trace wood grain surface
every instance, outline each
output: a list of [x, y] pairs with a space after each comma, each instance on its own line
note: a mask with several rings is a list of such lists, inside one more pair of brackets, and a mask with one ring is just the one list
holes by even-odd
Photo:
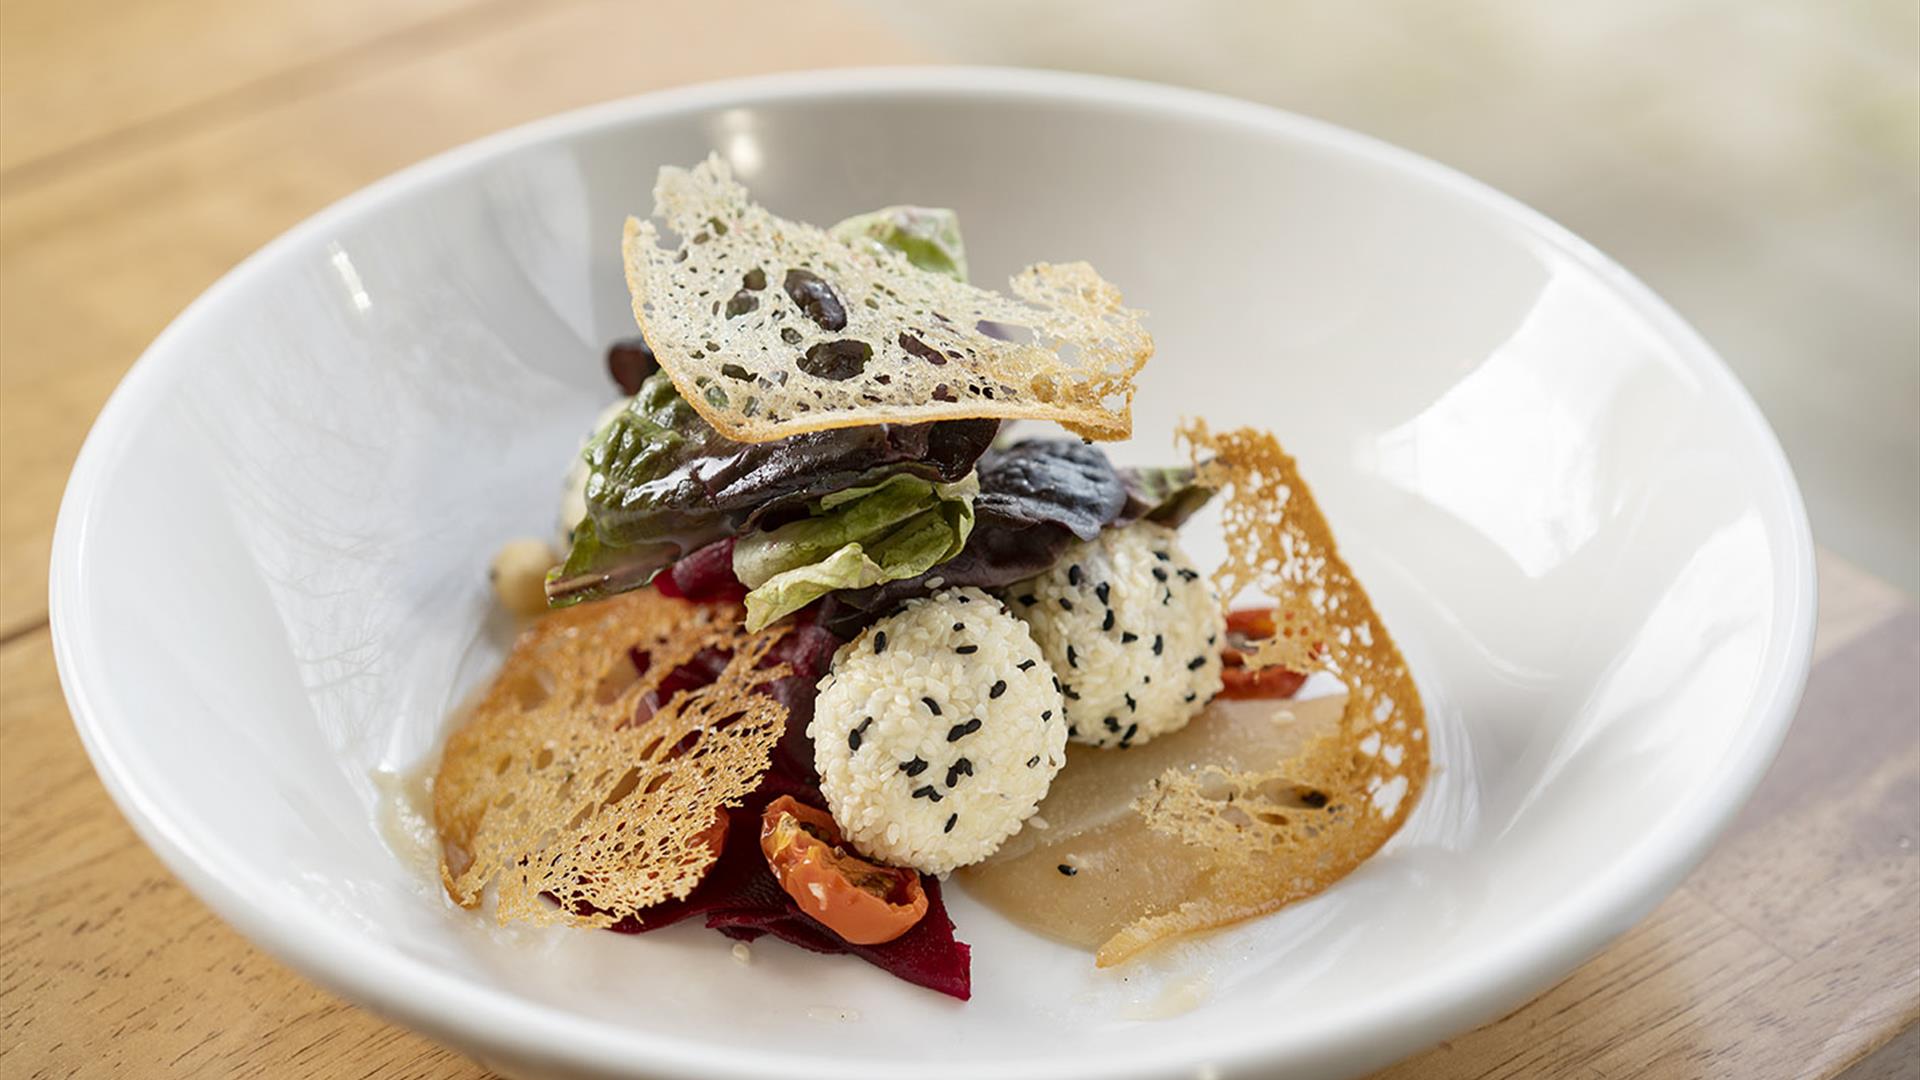
[[[776, 69], [927, 60], [849, 8], [726, 0], [645, 6], [601, 0], [64, 0], [0, 0], [0, 1077], [486, 1077], [478, 1066], [315, 988], [241, 940], [170, 877], [114, 810], [84, 757], [58, 689], [46, 626], [45, 571], [54, 513], [73, 457], [93, 416], [139, 350], [193, 297], [246, 254], [321, 206], [401, 166], [484, 133], [569, 107], [689, 81]], [[1920, 664], [1920, 615], [1895, 591], [1830, 558], [1823, 561], [1820, 655], [1800, 720], [1759, 795], [1701, 869], [1655, 913], [1563, 983], [1508, 1017], [1383, 1073], [1389, 1077], [1920, 1077]]]

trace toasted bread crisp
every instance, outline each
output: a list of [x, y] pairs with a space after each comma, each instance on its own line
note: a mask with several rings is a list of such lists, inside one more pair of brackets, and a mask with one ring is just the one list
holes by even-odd
[[1199, 482], [1223, 491], [1228, 558], [1214, 581], [1228, 602], [1249, 588], [1276, 600], [1279, 633], [1249, 652], [1248, 667], [1282, 664], [1295, 671], [1327, 671], [1344, 683], [1347, 695], [1338, 728], [1273, 768], [1247, 771], [1212, 766], [1167, 770], [1134, 805], [1151, 829], [1204, 848], [1223, 872], [1215, 873], [1208, 893], [1144, 916], [1113, 936], [1097, 952], [1100, 967], [1120, 963], [1161, 940], [1254, 917], [1319, 892], [1359, 866], [1397, 830], [1417, 802], [1428, 772], [1429, 755], [1422, 702], [1405, 662], [1365, 593], [1339, 555], [1329, 529], [1293, 461], [1270, 434], [1245, 428], [1215, 435], [1196, 421], [1181, 431], [1194, 450]]
[[623, 250], [636, 318], [662, 366], [686, 400], [724, 436], [755, 443], [835, 427], [972, 418], [1051, 419], [1090, 439], [1123, 439], [1131, 432], [1132, 379], [1152, 353], [1152, 341], [1116, 289], [1084, 263], [1032, 266], [1010, 281], [1014, 299], [913, 267], [903, 256], [848, 245], [822, 229], [776, 217], [754, 203], [718, 156], [691, 170], [663, 167], [656, 183], [654, 213], [678, 239], [669, 247], [652, 221], [628, 220]]
[[[784, 728], [785, 708], [753, 688], [785, 673], [785, 666], [758, 666], [784, 631], [747, 635], [737, 609], [697, 605], [638, 590], [549, 615], [522, 633], [497, 678], [446, 747], [434, 787], [434, 822], [443, 843], [442, 880], [449, 895], [462, 906], [478, 907], [489, 884], [497, 886], [497, 920], [602, 926], [693, 890], [717, 855], [701, 836], [723, 806], [735, 805], [755, 787]], [[674, 670], [709, 647], [732, 655], [720, 677], [708, 686], [675, 695], [646, 719], [635, 723], [637, 706]], [[628, 649], [646, 659], [642, 675]]]

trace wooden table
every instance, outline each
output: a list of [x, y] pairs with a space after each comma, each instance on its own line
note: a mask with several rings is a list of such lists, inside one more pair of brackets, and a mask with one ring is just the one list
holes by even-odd
[[[600, 0], [64, 0], [0, 0], [0, 1076], [480, 1077], [479, 1067], [311, 987], [229, 931], [163, 869], [114, 811], [81, 751], [56, 684], [46, 620], [46, 562], [54, 512], [72, 459], [99, 406], [141, 347], [215, 276], [298, 219], [387, 172], [472, 137], [568, 107], [688, 81], [783, 68], [924, 60], [850, 9], [723, 0], [643, 7]], [[1820, 655], [1800, 721], [1761, 793], [1706, 864], [1646, 922], [1530, 1006], [1383, 1074], [1392, 1077], [1888, 1077], [1920, 1074], [1920, 613], [1895, 592], [1834, 559], [1823, 561]]]

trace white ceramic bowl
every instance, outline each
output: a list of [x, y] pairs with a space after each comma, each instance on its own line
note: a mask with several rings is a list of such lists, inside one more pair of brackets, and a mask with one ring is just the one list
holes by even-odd
[[[380, 182], [286, 234], [210, 289], [151, 346], [104, 410], [71, 476], [53, 553], [52, 625], [66, 696], [103, 780], [135, 826], [186, 883], [247, 936], [322, 984], [518, 1076], [1046, 1076], [1347, 1075], [1385, 1063], [1494, 1016], [1544, 988], [1649, 910], [1687, 871], [1760, 777], [1790, 720], [1807, 666], [1815, 595], [1808, 527], [1786, 461], [1755, 407], [1708, 346], [1632, 277], [1536, 213], [1431, 162], [1324, 124], [1213, 96], [1104, 79], [1013, 71], [938, 69], [797, 75], [680, 90], [574, 113], [482, 141]], [[979, 280], [997, 281], [1027, 261], [1089, 258], [1149, 312], [1160, 354], [1145, 373], [1129, 459], [1166, 458], [1179, 416], [1270, 426], [1298, 453], [1352, 559], [1413, 662], [1433, 713], [1438, 771], [1417, 816], [1389, 850], [1324, 896], [1114, 975], [958, 897], [953, 915], [975, 950], [975, 999], [964, 1005], [903, 985], [859, 963], [764, 944], [741, 966], [719, 937], [689, 926], [634, 940], [587, 931], [497, 933], [452, 907], [386, 828], [382, 774], [427, 756], [449, 710], [499, 658], [484, 568], [499, 541], [549, 527], [560, 468], [608, 390], [600, 348], [632, 325], [616, 252], [622, 218], [647, 211], [656, 166], [696, 161], [713, 148], [778, 212], [818, 221], [901, 200], [958, 208]]]

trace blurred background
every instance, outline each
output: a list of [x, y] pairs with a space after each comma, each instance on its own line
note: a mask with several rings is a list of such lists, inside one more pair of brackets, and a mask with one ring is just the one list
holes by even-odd
[[[1912, 912], [1912, 744], [1913, 612], [1870, 574], [1920, 593], [1920, 0], [1163, 0], [661, 0], [0, 0], [0, 747], [0, 948], [10, 975], [0, 993], [0, 1075], [483, 1076], [482, 1070], [299, 981], [227, 929], [172, 879], [113, 811], [77, 744], [55, 677], [45, 595], [53, 519], [75, 454], [100, 407], [143, 347], [219, 275], [305, 216], [395, 170], [485, 134], [581, 105], [697, 81], [774, 71], [863, 64], [989, 63], [1097, 71], [1226, 92], [1331, 121], [1406, 146], [1499, 187], [1564, 223], [1648, 281], [1719, 348], [1764, 408], [1797, 470], [1821, 546], [1823, 641], [1850, 641], [1847, 666], [1817, 667], [1801, 737], [1748, 817], [1762, 816], [1704, 888], [1680, 893], [1635, 936], [1479, 1045], [1518, 1076], [1508, 1039], [1641, 1075], [1639, 1054], [1658, 1050], [1677, 1075], [1700, 1075], [1709, 1044], [1818, 1076], [1902, 1033], [1849, 1078], [1907, 1076], [1920, 1050], [1909, 935], [1883, 912]], [[1738, 911], [1780, 926], [1793, 961], [1738, 924]], [[1754, 892], [1728, 916], [1721, 900]]]
[[[312, 6], [271, 0], [0, 0], [0, 465], [35, 476], [1, 511], [0, 597], [37, 601], [57, 492], [89, 419], [126, 365], [173, 314], [233, 262], [300, 218], [386, 172], [483, 133], [571, 106], [677, 83], [768, 70], [864, 63], [968, 62], [1064, 68], [1132, 76], [1221, 91], [1333, 121], [1412, 148], [1499, 187], [1566, 224], [1647, 280], [1722, 350], [1771, 419], [1799, 473], [1819, 542], [1911, 592], [1920, 591], [1920, 4], [1912, 0], [1613, 0], [1603, 3], [1250, 0], [972, 0], [815, 0], [804, 7], [734, 0], [646, 5], [578, 0], [341, 0]], [[50, 395], [72, 410], [55, 422], [22, 411]]]
[[964, 5], [923, 0], [870, 0], [861, 7], [941, 59], [1104, 72], [1216, 90], [1329, 120], [1416, 150], [1498, 187], [1555, 218], [1634, 271], [1680, 310], [1729, 361], [1766, 412], [1797, 470], [1819, 541], [1907, 589], [1920, 592], [1920, 4], [1912, 0], [1628, 0], [1568, 5], [1524, 0], [1326, 2], [1086, 0], [978, 0]]

